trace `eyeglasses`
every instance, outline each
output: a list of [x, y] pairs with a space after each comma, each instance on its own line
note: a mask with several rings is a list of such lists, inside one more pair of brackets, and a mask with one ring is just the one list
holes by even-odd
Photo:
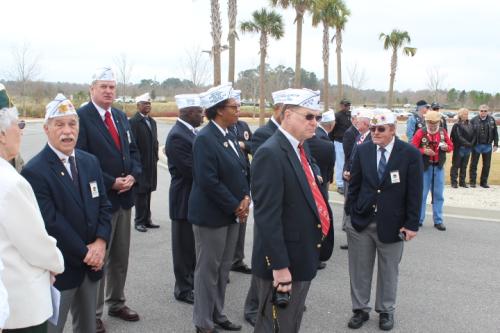
[[480, 110], [480, 112], [488, 112], [488, 110]]
[[24, 120], [20, 120], [17, 125], [18, 125], [19, 129], [21, 129], [21, 130], [25, 128], [26, 124]]
[[384, 133], [386, 131], [386, 127], [384, 126], [373, 126], [375, 127], [370, 127], [370, 131], [373, 133], [377, 132], [382, 133]]
[[302, 116], [308, 121], [312, 121], [314, 119], [318, 122], [320, 122], [322, 120], [322, 116], [320, 115], [316, 115], [309, 113], [305, 115], [295, 110], [291, 109], [290, 110]]
[[237, 109], [240, 108], [240, 105], [225, 105], [224, 107]]

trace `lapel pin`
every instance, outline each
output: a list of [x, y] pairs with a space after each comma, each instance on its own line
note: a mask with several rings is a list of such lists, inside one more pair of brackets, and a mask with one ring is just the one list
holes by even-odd
[[223, 144], [225, 148], [228, 148], [228, 142], [226, 141], [225, 140], [224, 144]]
[[61, 171], [61, 176], [64, 176], [64, 172]]

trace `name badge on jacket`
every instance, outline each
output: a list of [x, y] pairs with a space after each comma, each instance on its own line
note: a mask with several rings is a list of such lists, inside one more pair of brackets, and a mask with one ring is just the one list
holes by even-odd
[[96, 181], [91, 181], [89, 184], [92, 198], [98, 198], [99, 196], [98, 186]]
[[391, 171], [390, 174], [391, 182], [392, 184], [399, 183], [400, 183], [400, 178], [399, 171], [397, 170], [393, 171]]

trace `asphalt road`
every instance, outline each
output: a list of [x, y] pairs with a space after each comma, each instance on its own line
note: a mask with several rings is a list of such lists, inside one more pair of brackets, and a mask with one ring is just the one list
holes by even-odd
[[[400, 271], [400, 279], [394, 332], [500, 332], [500, 286], [500, 241], [500, 222], [468, 218], [448, 217], [445, 221], [449, 229], [445, 232], [436, 231], [428, 220], [414, 241], [406, 243]], [[168, 189], [170, 177], [166, 168], [160, 165], [158, 187], [152, 198], [153, 221], [162, 227], [143, 234], [132, 230], [132, 240], [128, 278], [126, 287], [127, 305], [140, 313], [141, 321], [133, 323], [127, 323], [105, 315], [103, 319], [108, 332], [194, 332], [192, 321], [192, 306], [175, 301], [173, 294], [174, 281], [172, 264], [170, 222], [168, 215]], [[335, 217], [336, 249], [326, 268], [318, 273], [309, 293], [301, 332], [350, 332], [346, 325], [351, 313], [347, 264], [347, 251], [340, 250], [338, 246], [345, 243], [345, 235], [340, 229], [341, 205], [332, 204]], [[243, 304], [251, 277], [238, 273], [231, 273], [231, 282], [228, 286], [225, 308], [229, 318], [244, 325], [243, 332], [252, 332], [251, 328], [243, 319]], [[24, 133], [22, 148], [23, 157], [27, 160], [40, 150], [46, 142], [41, 123], [29, 123]], [[372, 318], [358, 332], [378, 332], [378, 316], [372, 311]], [[253, 220], [250, 219], [247, 231], [246, 247], [247, 263], [251, 255], [252, 233]], [[159, 123], [160, 144], [163, 144], [170, 125]], [[66, 332], [71, 332], [71, 325], [66, 325]]]

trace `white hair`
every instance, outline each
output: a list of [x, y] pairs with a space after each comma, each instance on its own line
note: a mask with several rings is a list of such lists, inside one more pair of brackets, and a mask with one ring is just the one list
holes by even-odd
[[4, 133], [12, 124], [14, 121], [18, 119], [18, 112], [16, 107], [13, 107], [9, 108], [2, 108], [0, 111], [0, 132]]

